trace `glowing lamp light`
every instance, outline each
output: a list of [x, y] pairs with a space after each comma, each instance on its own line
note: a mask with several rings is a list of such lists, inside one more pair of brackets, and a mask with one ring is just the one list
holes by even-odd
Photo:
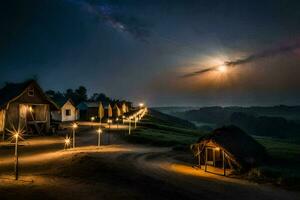
[[216, 147], [215, 150], [218, 151], [221, 149], [218, 147]]
[[33, 112], [33, 110], [32, 106], [29, 106], [29, 111], [32, 112]]
[[116, 118], [116, 121], [119, 121], [119, 118]]
[[217, 70], [222, 73], [225, 73], [227, 71], [227, 67], [224, 65], [222, 65], [218, 67]]
[[101, 134], [102, 132], [103, 131], [99, 128], [97, 131], [98, 134]]
[[75, 123], [72, 125], [73, 129], [75, 129], [79, 126]]
[[70, 144], [70, 138], [66, 138], [65, 140], [65, 144], [68, 145]]
[[139, 103], [139, 106], [142, 107], [144, 106], [144, 103]]
[[95, 119], [95, 117], [91, 117], [91, 121], [94, 121]]

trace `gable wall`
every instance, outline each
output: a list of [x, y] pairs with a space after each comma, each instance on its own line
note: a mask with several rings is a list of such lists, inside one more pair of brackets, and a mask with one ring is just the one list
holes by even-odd
[[[30, 84], [26, 89], [23, 93], [23, 94], [13, 101], [9, 103], [6, 111], [4, 128], [11, 129], [12, 129], [12, 126], [17, 127], [18, 127], [19, 123], [20, 115], [20, 104], [42, 104], [47, 105], [50, 103], [44, 97], [42, 93], [40, 92], [38, 88], [36, 88], [34, 84]], [[49, 118], [50, 114], [49, 109], [45, 109], [47, 113], [41, 113], [42, 115], [46, 114], [47, 118], [47, 127], [50, 122]], [[33, 88], [34, 90], [34, 95], [29, 97], [28, 93], [28, 89], [32, 89]]]
[[[73, 121], [77, 120], [76, 117], [77, 119], [76, 115], [77, 117], [76, 109], [68, 100], [61, 109], [61, 120], [64, 121]], [[69, 116], [66, 115], [66, 110], [68, 110], [69, 109], [71, 111], [71, 115]]]

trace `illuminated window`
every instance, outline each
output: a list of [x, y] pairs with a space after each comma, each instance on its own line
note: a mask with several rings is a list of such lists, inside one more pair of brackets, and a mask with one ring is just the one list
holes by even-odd
[[68, 116], [72, 115], [71, 114], [71, 110], [70, 109], [66, 109], [65, 111], [65, 115]]
[[28, 96], [34, 96], [34, 89], [32, 88], [30, 89], [28, 89]]

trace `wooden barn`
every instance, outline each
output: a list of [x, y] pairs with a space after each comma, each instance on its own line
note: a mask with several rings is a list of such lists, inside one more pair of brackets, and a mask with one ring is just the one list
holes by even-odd
[[78, 120], [79, 116], [79, 113], [74, 103], [71, 99], [63, 99], [59, 101], [55, 101], [56, 105], [57, 104], [60, 109], [61, 110], [56, 111], [52, 111], [51, 114], [53, 120], [63, 122], [69, 122]]
[[76, 106], [79, 111], [79, 118], [82, 120], [87, 120], [89, 121], [92, 117], [97, 118], [99, 115], [99, 107], [100, 103], [98, 102], [82, 102]]
[[239, 128], [235, 126], [226, 126], [216, 129], [212, 133], [202, 136], [197, 143], [192, 145], [191, 147], [195, 156], [197, 157], [199, 167], [204, 166], [205, 171], [209, 171], [212, 170], [213, 172], [217, 171], [222, 173], [222, 174], [226, 175], [226, 170], [235, 171], [239, 172], [250, 169], [250, 168], [260, 164], [265, 159], [266, 155], [265, 148], [250, 136], [243, 131]]
[[27, 133], [36, 133], [41, 134], [49, 131], [50, 125], [50, 114], [51, 110], [58, 110], [57, 105], [49, 98], [45, 94], [35, 80], [29, 80], [22, 83], [7, 83], [0, 91], [0, 131], [4, 132], [11, 129], [20, 127], [25, 129]]

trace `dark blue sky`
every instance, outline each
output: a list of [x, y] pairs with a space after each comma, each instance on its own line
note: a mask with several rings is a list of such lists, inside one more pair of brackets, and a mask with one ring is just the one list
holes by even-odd
[[[10, 0], [1, 3], [0, 10], [1, 31], [0, 36], [0, 62], [1, 70], [0, 79], [2, 84], [6, 81], [20, 81], [36, 75], [44, 89], [62, 90], [84, 84], [90, 93], [103, 92], [115, 98], [124, 98], [136, 101], [144, 101], [151, 105], [259, 105], [282, 104], [300, 104], [299, 88], [300, 84], [300, 48], [272, 53], [283, 46], [300, 44], [300, 4], [295, 1], [279, 1], [275, 0], [265, 1], [222, 1], [154, 0], [150, 1], [134, 0], [103, 1], [96, 0]], [[184, 74], [221, 64], [225, 62], [243, 59], [264, 52], [270, 52], [267, 56], [236, 67], [223, 74], [215, 72], [187, 78], [180, 78]]]

